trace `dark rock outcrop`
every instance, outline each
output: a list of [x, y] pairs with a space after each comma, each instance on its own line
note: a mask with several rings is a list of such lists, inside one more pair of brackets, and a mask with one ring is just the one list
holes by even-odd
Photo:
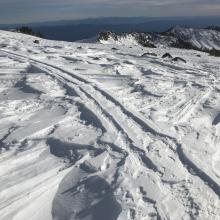
[[35, 44], [39, 44], [40, 43], [39, 40], [35, 40], [33, 41]]
[[173, 58], [171, 54], [170, 53], [166, 53], [161, 57], [164, 58], [171, 58], [169, 59]]
[[147, 34], [140, 33], [136, 33], [134, 36], [136, 40], [141, 46], [146, 47], [152, 48], [156, 48], [155, 44], [154, 44], [150, 41], [146, 35]]
[[109, 40], [111, 38], [117, 41], [118, 39], [118, 38], [117, 34], [111, 31], [103, 31], [105, 32], [100, 32], [98, 36], [98, 41], [104, 40], [105, 41]]
[[153, 56], [157, 57], [157, 54], [156, 53], [146, 52], [148, 53], [144, 53], [141, 57], [149, 56]]
[[180, 61], [186, 63], [186, 60], [180, 57], [176, 57], [171, 60], [177, 62]]

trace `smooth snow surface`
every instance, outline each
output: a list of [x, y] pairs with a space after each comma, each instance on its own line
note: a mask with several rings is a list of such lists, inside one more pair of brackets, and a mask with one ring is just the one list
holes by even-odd
[[[201, 52], [167, 48], [153, 49], [143, 48], [137, 45], [132, 47], [124, 45], [57, 42], [39, 39], [40, 44], [33, 44], [35, 37], [1, 31], [0, 36], [0, 220], [114, 220], [183, 219], [220, 220], [220, 59]], [[173, 57], [183, 57], [188, 63], [160, 58], [168, 51]]]

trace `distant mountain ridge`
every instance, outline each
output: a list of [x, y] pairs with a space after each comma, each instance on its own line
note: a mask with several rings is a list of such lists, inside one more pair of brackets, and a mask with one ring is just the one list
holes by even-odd
[[[48, 39], [55, 40], [69, 41], [71, 42], [93, 37], [98, 35], [98, 33], [103, 31], [110, 30], [117, 33], [130, 32], [163, 32], [170, 28], [170, 27], [178, 25], [183, 26], [187, 26], [195, 28], [203, 28], [213, 26], [220, 26], [220, 17], [213, 17], [153, 17], [113, 17], [93, 18], [80, 20], [68, 21], [57, 21], [37, 23], [30, 23], [24, 25], [31, 28], [36, 32], [41, 32], [44, 37]], [[22, 26], [25, 24], [11, 24], [9, 25], [0, 25], [0, 28], [5, 29], [17, 28]]]
[[139, 33], [135, 32], [127, 33], [117, 34], [113, 32], [101, 32], [97, 40], [103, 43], [110, 43], [114, 42], [124, 44], [138, 44], [145, 47], [155, 47], [163, 45], [164, 46], [175, 47], [180, 48], [200, 50], [203, 51], [220, 50], [220, 33], [218, 30], [219, 27], [202, 29], [190, 28], [183, 27], [179, 26], [175, 26], [167, 31], [160, 33]]

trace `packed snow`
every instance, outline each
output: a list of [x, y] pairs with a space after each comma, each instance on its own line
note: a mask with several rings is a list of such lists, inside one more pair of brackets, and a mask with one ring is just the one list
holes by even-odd
[[[109, 44], [91, 43], [77, 43], [61, 42], [38, 39], [40, 43], [34, 42], [35, 37], [10, 32], [0, 31], [0, 220], [7, 220], [80, 220], [126, 220], [187, 219], [220, 220], [220, 59], [202, 52], [164, 47], [151, 49], [135, 45], [116, 44], [112, 40]], [[179, 59], [161, 58], [165, 53], [185, 59], [186, 63]]]

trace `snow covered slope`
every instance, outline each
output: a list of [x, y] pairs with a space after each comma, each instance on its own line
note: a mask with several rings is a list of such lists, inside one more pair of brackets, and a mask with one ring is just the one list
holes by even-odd
[[118, 44], [123, 44], [129, 46], [138, 44], [144, 46], [149, 47], [162, 46], [160, 45], [181, 48], [208, 51], [213, 49], [220, 50], [220, 32], [216, 30], [208, 29], [204, 29], [186, 28], [177, 26], [164, 33], [134, 33], [117, 35], [117, 34], [110, 32], [106, 32], [102, 33], [99, 37], [100, 42], [105, 44], [114, 42]]
[[192, 47], [197, 48], [203, 50], [209, 50], [213, 49], [220, 50], [220, 32], [215, 30], [205, 29], [185, 28], [177, 26], [178, 27], [174, 27], [169, 33], [176, 37], [176, 38], [181, 40], [186, 43], [189, 43]]
[[[219, 59], [198, 51], [167, 48], [144, 48], [137, 45], [130, 48], [124, 45], [107, 44], [109, 45], [59, 42], [39, 39], [39, 43], [32, 43], [36, 38], [16, 33], [0, 31], [0, 207], [0, 220], [21, 220], [25, 219], [36, 220], [98, 220], [197, 219], [220, 219], [220, 84]], [[166, 53], [186, 59], [186, 63], [168, 58], [160, 58]]]

